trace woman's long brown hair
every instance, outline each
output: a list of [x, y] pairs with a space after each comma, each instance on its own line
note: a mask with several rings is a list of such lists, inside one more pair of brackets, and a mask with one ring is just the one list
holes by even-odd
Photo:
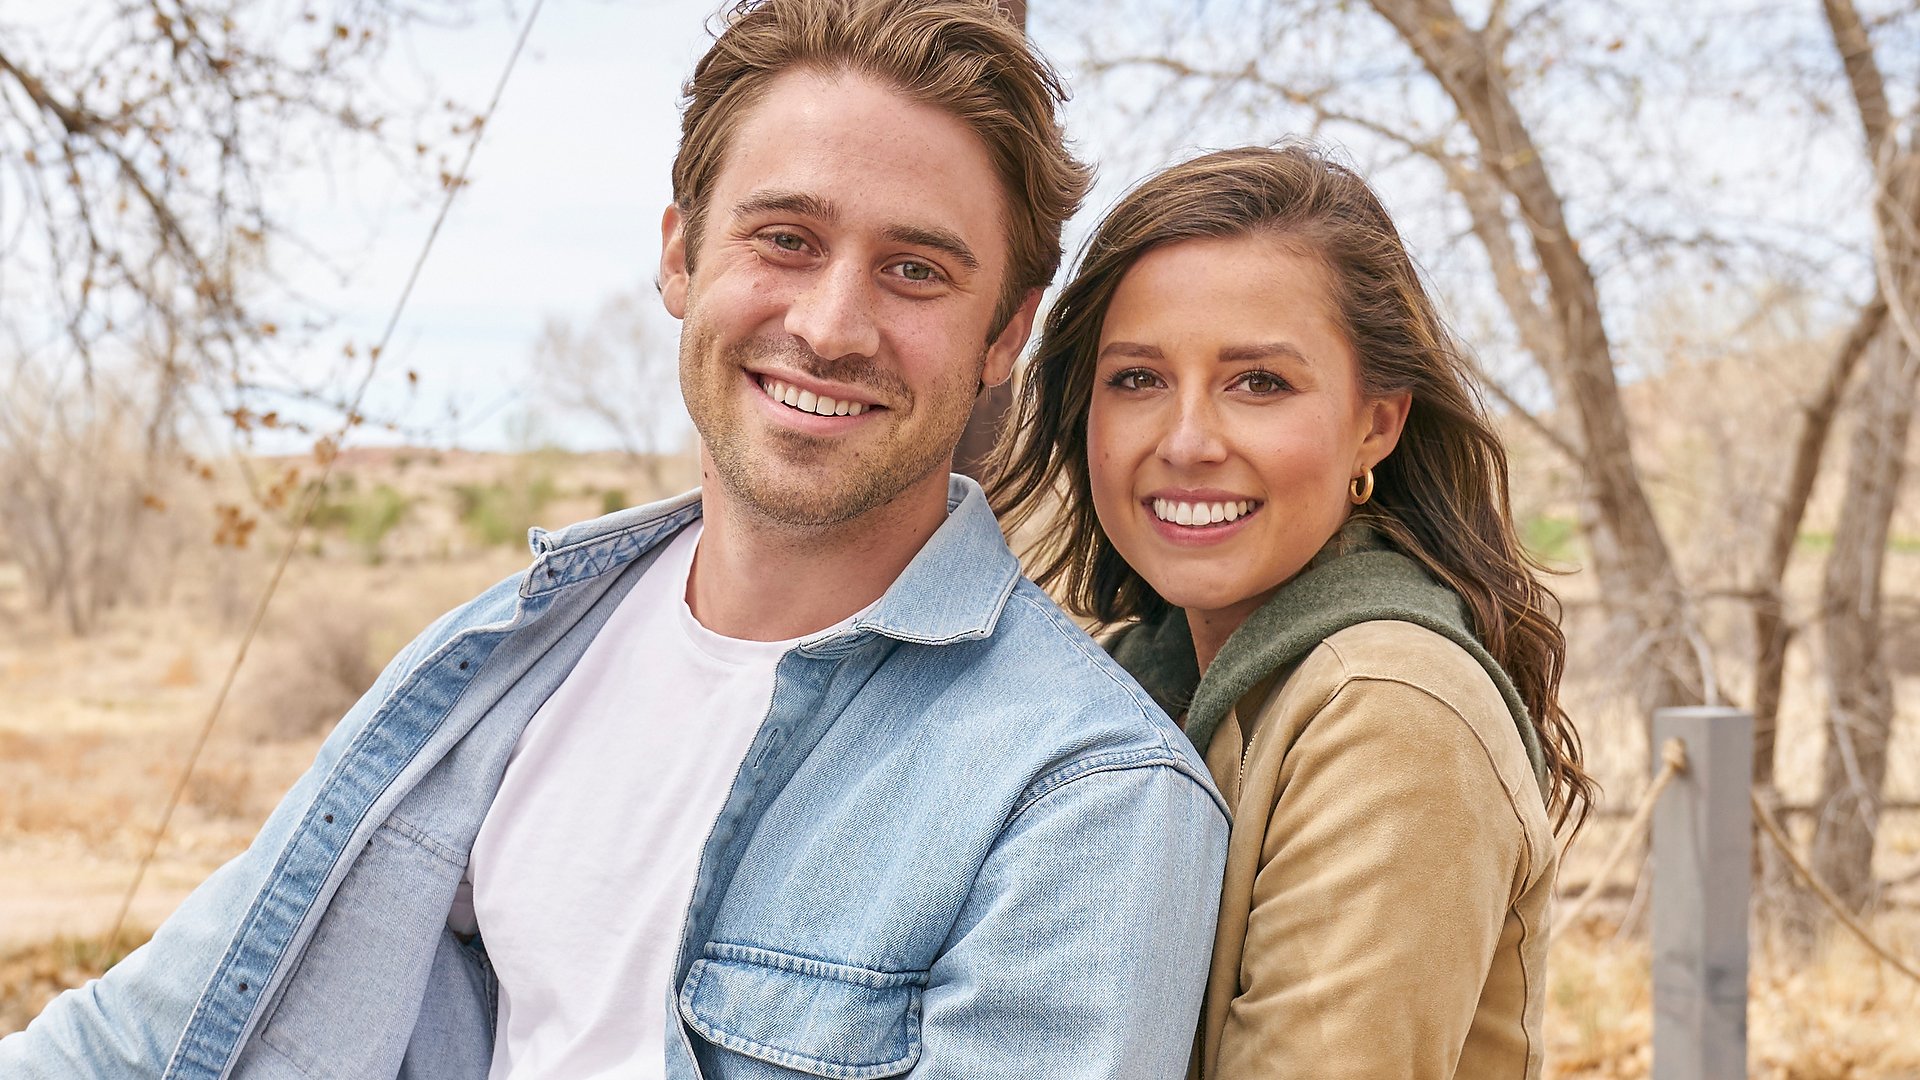
[[1086, 433], [1096, 356], [1107, 309], [1123, 277], [1147, 251], [1186, 240], [1269, 236], [1324, 264], [1343, 331], [1359, 362], [1362, 391], [1373, 397], [1409, 392], [1412, 406], [1396, 450], [1374, 467], [1375, 491], [1354, 514], [1464, 598], [1477, 636], [1514, 682], [1545, 750], [1556, 827], [1580, 827], [1597, 789], [1583, 767], [1580, 737], [1557, 699], [1566, 653], [1558, 601], [1536, 575], [1545, 569], [1521, 545], [1512, 519], [1507, 454], [1479, 399], [1472, 365], [1442, 319], [1386, 210], [1363, 179], [1307, 142], [1213, 152], [1168, 169], [1128, 193], [1098, 228], [1076, 274], [1054, 303], [1017, 398], [1013, 438], [999, 449], [988, 492], [1010, 535], [1026, 535], [1038, 515], [1051, 514], [1028, 551], [1036, 581], [1056, 592], [1071, 611], [1104, 624], [1160, 616], [1168, 604], [1122, 559], [1101, 528], [1092, 506]]

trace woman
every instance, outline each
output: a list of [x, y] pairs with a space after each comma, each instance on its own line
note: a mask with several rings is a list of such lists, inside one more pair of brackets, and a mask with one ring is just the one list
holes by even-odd
[[1108, 641], [1115, 655], [1183, 724], [1235, 813], [1213, 961], [1194, 1069], [1205, 1080], [1307, 1076], [1538, 1077], [1547, 921], [1557, 855], [1550, 821], [1576, 827], [1592, 798], [1577, 735], [1556, 700], [1564, 655], [1553, 596], [1537, 581], [1511, 521], [1505, 452], [1470, 388], [1469, 370], [1379, 201], [1359, 177], [1305, 144], [1214, 152], [1161, 173], [1126, 196], [1097, 230], [1077, 275], [1056, 301], [1019, 401], [1019, 433], [1001, 460], [994, 495], [1012, 530], [1042, 523], [1033, 570], [1081, 615], [1122, 630]]

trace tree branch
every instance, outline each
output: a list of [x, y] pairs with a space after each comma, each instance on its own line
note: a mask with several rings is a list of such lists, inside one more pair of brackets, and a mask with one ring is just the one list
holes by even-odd
[[1893, 120], [1882, 73], [1876, 60], [1869, 36], [1853, 0], [1822, 0], [1824, 12], [1859, 112], [1870, 160], [1879, 161], [1893, 130]]

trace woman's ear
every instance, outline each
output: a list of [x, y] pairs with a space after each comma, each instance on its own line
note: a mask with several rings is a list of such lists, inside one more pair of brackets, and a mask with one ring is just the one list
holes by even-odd
[[1369, 399], [1366, 406], [1369, 426], [1361, 442], [1354, 470], [1355, 475], [1376, 465], [1392, 453], [1404, 428], [1411, 407], [1411, 393], [1402, 392]]

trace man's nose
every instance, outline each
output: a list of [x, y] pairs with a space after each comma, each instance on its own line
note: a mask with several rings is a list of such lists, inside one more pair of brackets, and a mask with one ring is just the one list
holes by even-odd
[[1226, 458], [1226, 445], [1220, 424], [1220, 417], [1212, 401], [1203, 393], [1181, 394], [1169, 403], [1169, 411], [1158, 449], [1161, 458], [1171, 464], [1183, 466], [1216, 463]]
[[817, 356], [829, 360], [849, 355], [872, 356], [878, 351], [878, 330], [874, 317], [872, 287], [866, 268], [852, 261], [833, 263], [812, 278], [807, 288], [795, 295], [789, 306], [785, 322], [786, 331], [804, 341]]

